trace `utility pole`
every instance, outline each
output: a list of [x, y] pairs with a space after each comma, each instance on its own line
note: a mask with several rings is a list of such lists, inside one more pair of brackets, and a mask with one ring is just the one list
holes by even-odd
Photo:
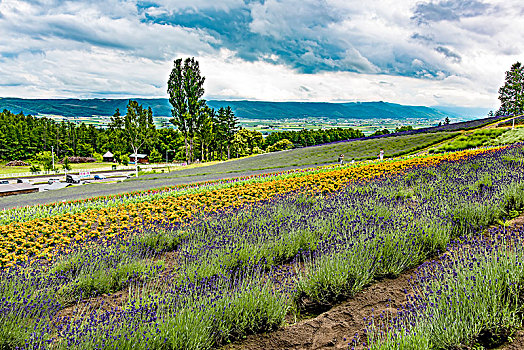
[[53, 172], [55, 170], [54, 155], [54, 146], [50, 146], [52, 147], [52, 168]]

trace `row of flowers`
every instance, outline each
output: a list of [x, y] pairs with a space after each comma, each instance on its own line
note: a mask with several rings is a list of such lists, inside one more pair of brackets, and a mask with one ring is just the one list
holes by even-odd
[[[62, 247], [68, 247], [75, 243], [94, 238], [110, 238], [130, 232], [137, 228], [188, 222], [195, 212], [214, 212], [223, 208], [238, 207], [250, 202], [268, 199], [276, 195], [300, 190], [319, 192], [333, 192], [353, 182], [364, 181], [393, 175], [415, 167], [431, 166], [446, 161], [458, 161], [483, 153], [496, 151], [501, 148], [488, 148], [429, 156], [410, 158], [381, 162], [373, 162], [353, 165], [317, 168], [313, 171], [271, 174], [262, 178], [245, 178], [230, 182], [225, 186], [211, 186], [207, 182], [189, 192], [181, 192], [176, 195], [162, 195], [142, 201], [131, 200], [122, 201], [120, 205], [111, 205], [93, 208], [79, 212], [72, 211], [59, 215], [34, 219], [23, 222], [12, 222], [6, 225], [0, 226], [0, 264], [5, 267], [20, 261], [27, 261], [30, 257], [53, 259], [56, 249]], [[166, 194], [168, 190], [164, 189], [157, 192]], [[122, 199], [126, 195], [119, 195]]]

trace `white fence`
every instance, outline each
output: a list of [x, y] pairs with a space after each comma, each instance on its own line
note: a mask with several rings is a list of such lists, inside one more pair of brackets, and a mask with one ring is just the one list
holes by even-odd
[[[23, 173], [18, 173], [0, 174], [0, 178], [20, 178], [25, 177], [59, 175], [64, 175], [68, 173], [75, 174], [81, 172], [89, 172], [94, 173], [99, 172], [122, 171], [131, 171], [135, 170], [135, 164], [126, 166], [122, 165], [118, 165], [114, 164], [116, 165], [116, 169], [112, 169], [111, 167], [97, 168], [78, 169], [69, 171], [64, 170], [48, 171], [42, 171], [34, 173], [29, 172]], [[187, 163], [161, 163], [159, 164], [138, 164], [140, 170], [161, 168], [181, 166]]]

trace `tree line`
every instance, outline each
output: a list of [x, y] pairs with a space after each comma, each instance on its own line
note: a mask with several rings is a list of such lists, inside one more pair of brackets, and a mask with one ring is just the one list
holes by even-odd
[[[168, 160], [185, 161], [187, 156], [183, 133], [174, 128], [156, 128], [152, 121], [153, 115], [151, 110], [140, 105], [135, 101], [129, 101], [125, 116], [118, 109], [113, 116], [108, 128], [97, 128], [92, 125], [78, 124], [68, 121], [58, 122], [49, 118], [13, 113], [7, 110], [0, 112], [0, 160], [30, 160], [45, 165], [53, 150], [56, 162], [68, 157], [92, 157], [100, 161], [103, 154], [108, 151], [112, 152], [119, 163], [129, 163], [129, 153], [147, 153], [151, 162], [160, 162], [165, 160], [167, 154]], [[350, 129], [340, 129], [287, 131], [270, 133], [265, 139], [260, 132], [238, 127], [238, 121], [230, 107], [217, 110], [206, 110], [205, 124], [199, 128], [193, 140], [192, 159], [204, 161], [221, 160], [303, 146], [308, 146], [360, 137], [364, 137], [361, 131]], [[133, 138], [132, 125], [132, 118], [141, 119], [147, 130], [139, 144]], [[132, 144], [140, 146], [133, 150]]]
[[230, 106], [216, 110], [209, 107], [203, 98], [205, 77], [201, 75], [198, 61], [193, 58], [176, 59], [168, 80], [167, 91], [172, 108], [171, 128], [157, 129], [153, 122], [153, 110], [130, 99], [124, 115], [117, 109], [111, 119], [108, 128], [96, 128], [92, 125], [78, 124], [67, 121], [57, 122], [46, 117], [38, 118], [30, 115], [14, 114], [6, 110], [0, 113], [0, 158], [4, 160], [33, 160], [43, 163], [42, 159], [48, 159], [52, 150], [57, 159], [72, 157], [92, 157], [101, 159], [103, 153], [110, 151], [118, 162], [128, 163], [130, 153], [147, 153], [151, 162], [159, 162], [166, 158], [185, 162], [221, 160], [303, 146], [314, 145], [364, 136], [361, 131], [350, 129], [310, 130], [275, 132], [270, 134], [265, 140], [260, 132], [239, 127], [238, 120]]
[[275, 132], [268, 135], [265, 140], [265, 144], [269, 147], [274, 145], [280, 141], [286, 139], [292, 142], [294, 146], [308, 146], [321, 144], [356, 138], [360, 138], [365, 136], [362, 131], [350, 128], [345, 129], [339, 128], [332, 128], [334, 129], [316, 130], [308, 130], [304, 129], [299, 131], [291, 131]]

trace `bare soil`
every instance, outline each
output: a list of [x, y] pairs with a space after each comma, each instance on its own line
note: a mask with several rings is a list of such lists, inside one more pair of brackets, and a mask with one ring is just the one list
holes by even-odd
[[524, 332], [523, 330], [519, 330], [515, 335], [512, 340], [513, 341], [509, 342], [498, 348], [498, 350], [520, 350], [524, 349]]
[[414, 276], [414, 270], [410, 270], [395, 279], [384, 279], [371, 285], [351, 298], [314, 318], [301, 321], [266, 334], [248, 336], [245, 340], [227, 345], [223, 349], [237, 350], [242, 349], [256, 350], [283, 349], [348, 349], [348, 345], [357, 334], [361, 340], [365, 340], [364, 330], [368, 324], [363, 318], [375, 317], [384, 312], [395, 313], [399, 307], [407, 302], [407, 292], [411, 289], [409, 281]]

